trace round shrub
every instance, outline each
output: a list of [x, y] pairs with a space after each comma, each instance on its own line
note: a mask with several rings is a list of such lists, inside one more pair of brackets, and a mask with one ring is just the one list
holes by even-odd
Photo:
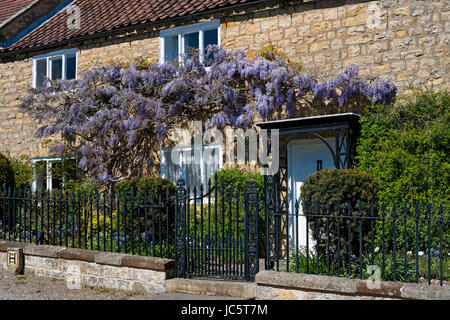
[[[364, 217], [370, 216], [371, 208], [376, 212], [377, 208], [376, 198], [379, 187], [377, 180], [370, 174], [354, 169], [332, 169], [318, 171], [307, 177], [301, 189], [301, 196], [303, 211], [309, 220], [309, 227], [314, 240], [319, 242], [319, 254], [336, 253], [338, 238], [338, 220], [335, 216], [341, 215], [340, 226], [340, 247], [344, 254], [359, 255], [360, 226], [363, 235], [362, 242], [364, 251], [370, 243], [370, 233], [372, 225], [370, 219], [357, 219], [360, 215]], [[333, 216], [333, 218], [324, 218], [312, 216], [317, 214]], [[348, 245], [348, 226], [350, 222], [350, 249]], [[327, 240], [331, 247], [327, 249]]]
[[15, 184], [14, 175], [14, 171], [9, 159], [4, 155], [0, 153], [0, 187], [2, 191], [9, 188], [13, 189]]

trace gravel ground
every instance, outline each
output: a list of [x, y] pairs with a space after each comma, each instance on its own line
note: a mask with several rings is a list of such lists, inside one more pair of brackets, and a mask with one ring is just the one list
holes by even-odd
[[139, 292], [129, 292], [83, 286], [80, 290], [71, 290], [67, 288], [64, 280], [59, 280], [52, 278], [38, 277], [30, 274], [24, 275], [15, 275], [4, 271], [0, 271], [0, 300], [131, 300], [152, 299], [154, 296]]
[[235, 298], [220, 296], [213, 296], [178, 293], [169, 293], [158, 295], [152, 295], [141, 292], [131, 292], [100, 288], [84, 286], [79, 290], [72, 290], [67, 288], [64, 280], [58, 280], [53, 278], [38, 277], [30, 274], [22, 275], [15, 275], [2, 270], [0, 273], [0, 300], [243, 300], [240, 298]]

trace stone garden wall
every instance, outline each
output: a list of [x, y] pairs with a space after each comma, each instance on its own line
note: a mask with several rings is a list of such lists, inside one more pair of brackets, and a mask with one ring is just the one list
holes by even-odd
[[348, 279], [336, 277], [269, 271], [261, 271], [256, 276], [256, 291], [255, 295], [257, 299], [292, 300], [411, 300], [450, 300], [450, 287], [442, 286], [408, 283], [380, 281], [378, 284], [366, 280], [352, 279]]
[[28, 244], [16, 242], [0, 241], [0, 269], [12, 271], [16, 270], [7, 262], [8, 250], [22, 250], [24, 258], [24, 273], [44, 277], [65, 280], [68, 289], [79, 289], [83, 286], [99, 287], [117, 290], [138, 291], [154, 294], [159, 294], [167, 292], [176, 292], [237, 297], [248, 299], [267, 300], [380, 300], [390, 299], [450, 300], [450, 286], [446, 286], [381, 281], [377, 284], [364, 280], [271, 271], [260, 271], [255, 278], [255, 282], [250, 282], [219, 280], [180, 279], [174, 277], [174, 260], [97, 251], [53, 246]]
[[69, 289], [79, 289], [84, 285], [118, 290], [146, 292], [152, 294], [157, 294], [165, 292], [165, 280], [173, 276], [174, 267], [173, 260], [150, 257], [146, 257], [114, 253], [108, 253], [97, 251], [42, 245], [38, 245], [1, 241], [0, 246], [0, 268], [8, 271], [7, 260], [7, 250], [13, 248], [22, 248], [24, 257], [24, 274], [30, 273], [39, 276], [65, 280]]

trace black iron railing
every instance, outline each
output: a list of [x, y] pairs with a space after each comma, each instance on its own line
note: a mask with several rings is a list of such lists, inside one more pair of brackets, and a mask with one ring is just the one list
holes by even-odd
[[405, 204], [401, 207], [394, 205], [388, 209], [383, 203], [378, 207], [376, 203], [356, 204], [335, 202], [322, 205], [296, 201], [293, 209], [274, 213], [275, 235], [276, 239], [272, 258], [272, 264], [276, 270], [353, 278], [422, 283], [438, 282], [442, 285], [450, 280], [450, 221], [443, 205], [436, 206], [428, 205], [422, 206], [418, 205], [410, 206]]
[[62, 246], [95, 250], [173, 258], [174, 253], [173, 238], [173, 208], [168, 192], [155, 195], [140, 194], [136, 195], [129, 194], [125, 195], [118, 193], [111, 194], [94, 192], [64, 192], [60, 191], [46, 192], [31, 192], [27, 190], [1, 190], [0, 195], [0, 238], [11, 241]]
[[33, 193], [28, 190], [0, 190], [0, 238], [5, 240], [170, 258], [175, 259], [177, 277], [203, 276], [252, 281], [259, 268], [259, 258], [263, 258], [265, 269], [364, 279], [373, 279], [446, 285], [450, 280], [450, 224], [448, 207], [444, 205], [417, 205], [387, 206], [376, 203], [341, 203], [337, 200], [312, 204], [292, 200], [287, 193], [282, 197], [278, 187], [267, 177], [260, 186], [253, 183], [239, 188], [219, 182], [215, 181], [197, 189], [184, 185], [184, 181], [178, 182], [176, 193], [162, 192], [153, 195], [86, 192], [68, 192], [58, 191]]

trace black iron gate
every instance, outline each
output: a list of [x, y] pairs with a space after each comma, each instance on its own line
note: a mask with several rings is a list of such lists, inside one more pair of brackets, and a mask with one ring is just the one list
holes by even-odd
[[243, 191], [223, 183], [217, 185], [217, 175], [212, 185], [210, 180], [205, 189], [202, 184], [198, 189], [186, 187], [184, 180], [179, 180], [177, 184], [176, 202], [175, 237], [175, 261], [177, 277], [206, 277], [252, 281], [259, 269], [258, 250], [258, 214], [263, 203], [259, 201], [256, 183], [250, 182]]

